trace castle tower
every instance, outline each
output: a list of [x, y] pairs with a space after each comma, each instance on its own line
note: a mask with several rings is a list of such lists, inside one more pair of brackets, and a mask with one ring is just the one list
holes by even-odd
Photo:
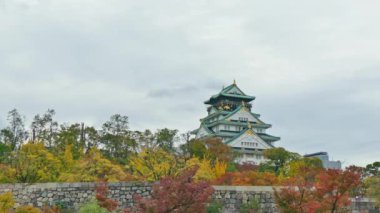
[[252, 105], [251, 103], [256, 97], [247, 95], [238, 87], [234, 80], [234, 83], [224, 88], [217, 94], [210, 97], [211, 98], [203, 103], [209, 105], [207, 109], [208, 115], [204, 118], [200, 119], [201, 122], [200, 127], [192, 132], [198, 139], [203, 139], [209, 137], [219, 137], [225, 143], [241, 154], [237, 161], [258, 164], [264, 161], [263, 150], [272, 148], [274, 142], [280, 140], [280, 138], [267, 134], [266, 130], [272, 126], [265, 123], [260, 119], [260, 115], [252, 112]]

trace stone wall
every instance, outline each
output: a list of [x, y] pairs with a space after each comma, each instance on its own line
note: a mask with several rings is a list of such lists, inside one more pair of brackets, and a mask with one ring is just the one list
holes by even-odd
[[[32, 205], [37, 207], [41, 207], [44, 205], [60, 205], [75, 209], [76, 209], [82, 204], [95, 197], [95, 183], [45, 183], [41, 184], [8, 184], [0, 185], [0, 194], [11, 190], [16, 201], [16, 206], [23, 205]], [[213, 199], [224, 206], [224, 212], [235, 212], [243, 205], [252, 201], [258, 201], [263, 211], [268, 213], [277, 212], [275, 206], [272, 194], [272, 187], [257, 187], [251, 186], [247, 187], [231, 186], [214, 186], [215, 192], [213, 195]], [[122, 207], [133, 206], [133, 195], [137, 194], [146, 197], [151, 195], [152, 187], [151, 183], [127, 182], [122, 182], [118, 183], [109, 183], [109, 197], [118, 201]]]
[[[95, 183], [45, 183], [41, 184], [0, 184], [0, 194], [11, 190], [16, 201], [16, 206], [23, 205], [32, 205], [38, 207], [45, 205], [61, 205], [73, 209], [77, 209], [82, 204], [95, 197]], [[222, 212], [237, 212], [241, 207], [250, 203], [257, 203], [261, 213], [278, 213], [275, 203], [273, 193], [273, 188], [270, 186], [214, 186], [215, 191], [212, 197], [215, 202], [219, 203], [224, 207]], [[151, 195], [152, 187], [152, 183], [130, 182], [122, 182], [118, 183], [109, 183], [109, 197], [118, 201], [121, 207], [128, 207], [133, 205], [133, 195], [137, 194], [146, 197]], [[373, 202], [367, 199], [353, 199], [352, 209], [351, 212], [378, 212], [374, 207]]]
[[[95, 193], [96, 183], [44, 183], [42, 184], [8, 184], [0, 185], [0, 194], [11, 190], [16, 201], [16, 207], [20, 205], [32, 205], [36, 207], [41, 207], [45, 205], [60, 205], [76, 209], [82, 204], [85, 203], [95, 197]], [[145, 197], [151, 195], [152, 188], [150, 183], [130, 182], [122, 182], [118, 183], [108, 183], [109, 193], [109, 197], [118, 201], [120, 205], [124, 207], [131, 206], [133, 202], [132, 195], [137, 194]]]
[[278, 212], [276, 207], [274, 198], [273, 193], [273, 188], [269, 186], [214, 186], [215, 191], [212, 197], [214, 201], [222, 204], [224, 208], [224, 212], [237, 212], [242, 205], [247, 205], [255, 203], [258, 204], [259, 212], [268, 213], [273, 213]]

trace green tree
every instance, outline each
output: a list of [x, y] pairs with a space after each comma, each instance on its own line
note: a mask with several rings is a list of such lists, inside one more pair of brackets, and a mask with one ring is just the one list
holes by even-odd
[[8, 126], [0, 131], [0, 143], [3, 143], [9, 146], [11, 150], [16, 150], [24, 141], [27, 137], [27, 133], [25, 130], [25, 123], [24, 125], [25, 120], [24, 116], [21, 116], [17, 110], [15, 109], [14, 109], [10, 111], [9, 110], [7, 119], [8, 123]]
[[365, 179], [364, 184], [367, 189], [366, 191], [366, 195], [371, 198], [373, 198], [376, 202], [377, 207], [380, 207], [380, 176], [373, 176]]
[[264, 154], [265, 158], [269, 159], [269, 160], [268, 164], [274, 166], [274, 170], [277, 175], [278, 175], [285, 165], [287, 163], [293, 160], [299, 159], [301, 157], [299, 154], [290, 152], [281, 147], [276, 148], [268, 149], [264, 150]]
[[188, 151], [190, 155], [190, 157], [196, 157], [200, 159], [202, 159], [206, 156], [207, 152], [207, 150], [206, 146], [204, 142], [200, 140], [192, 139], [188, 144]]
[[171, 130], [167, 128], [163, 128], [165, 129], [159, 129], [156, 133], [156, 140], [159, 147], [167, 151], [174, 151], [174, 143], [178, 138], [176, 137], [178, 132], [178, 130]]
[[110, 120], [103, 124], [101, 134], [101, 142], [104, 146], [104, 153], [106, 157], [117, 162], [125, 164], [130, 154], [134, 152], [136, 148], [136, 141], [132, 137], [131, 131], [129, 130], [128, 123], [128, 116], [123, 116], [119, 114], [115, 114], [110, 117]]
[[366, 165], [365, 169], [364, 170], [366, 174], [366, 175], [371, 176], [380, 176], [380, 162], [378, 161], [376, 162], [375, 162], [371, 164]]
[[281, 172], [281, 175], [283, 175], [286, 177], [295, 177], [297, 176], [302, 175], [304, 168], [307, 168], [312, 169], [316, 171], [323, 169], [323, 165], [321, 160], [318, 158], [310, 157], [312, 158], [307, 157], [309, 158], [302, 158], [296, 159], [287, 163], [284, 167]]
[[54, 144], [57, 135], [58, 129], [58, 122], [53, 120], [53, 118], [55, 114], [55, 110], [49, 108], [46, 112], [42, 115], [37, 114], [34, 118], [32, 122], [31, 127], [33, 133], [32, 138], [32, 140], [36, 140], [41, 141], [48, 147], [52, 147]]
[[0, 163], [9, 163], [11, 155], [11, 150], [10, 146], [9, 146], [5, 144], [0, 142]]
[[67, 125], [61, 125], [60, 131], [58, 132], [56, 141], [56, 145], [57, 153], [62, 153], [66, 147], [68, 145], [72, 146], [72, 152], [73, 157], [75, 160], [80, 158], [83, 156], [86, 147], [82, 131], [84, 131], [83, 130], [80, 124], [76, 123], [77, 124]]

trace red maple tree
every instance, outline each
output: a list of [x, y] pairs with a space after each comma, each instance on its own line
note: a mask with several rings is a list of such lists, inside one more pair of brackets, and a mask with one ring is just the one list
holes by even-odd
[[361, 170], [357, 167], [352, 166], [342, 170], [328, 169], [316, 170], [305, 167], [301, 168], [298, 176], [290, 178], [284, 181], [283, 186], [279, 191], [275, 191], [276, 202], [279, 208], [284, 212], [299, 212], [303, 213], [322, 212], [329, 212], [333, 213], [344, 207], [349, 206], [350, 202], [349, 198], [350, 196], [349, 192], [359, 186], [361, 182]]
[[361, 183], [361, 177], [362, 173], [359, 167], [352, 166], [347, 168], [344, 170], [338, 170], [334, 169], [322, 170], [317, 176], [317, 182], [315, 186], [315, 191], [316, 195], [319, 199], [321, 204], [321, 209], [325, 211], [331, 211], [331, 213], [337, 212], [341, 208], [350, 205], [350, 196], [349, 192], [354, 189], [358, 187]]
[[98, 202], [99, 206], [100, 206], [106, 209], [110, 212], [111, 212], [116, 210], [118, 206], [118, 202], [114, 200], [107, 197], [108, 193], [108, 184], [106, 180], [101, 180], [97, 183], [96, 188], [96, 198]]
[[193, 178], [198, 168], [192, 168], [186, 170], [177, 177], [168, 177], [164, 178], [158, 183], [154, 184], [151, 198], [134, 197], [138, 207], [133, 211], [124, 210], [127, 212], [151, 212], [158, 213], [179, 212], [184, 213], [189, 212], [199, 212], [201, 213], [205, 211], [205, 206], [209, 198], [214, 190], [208, 183], [203, 181], [199, 182], [194, 182]]

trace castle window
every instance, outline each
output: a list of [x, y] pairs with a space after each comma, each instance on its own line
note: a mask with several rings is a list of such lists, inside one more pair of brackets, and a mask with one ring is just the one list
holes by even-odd
[[239, 121], [247, 122], [248, 120], [248, 118], [243, 117], [239, 117]]

